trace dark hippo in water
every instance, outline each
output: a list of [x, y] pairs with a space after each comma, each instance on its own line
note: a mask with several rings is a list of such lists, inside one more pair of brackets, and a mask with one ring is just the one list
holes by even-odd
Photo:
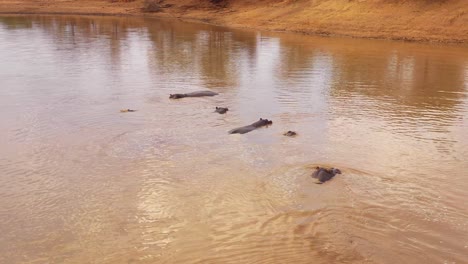
[[293, 131], [289, 131], [283, 134], [285, 136], [293, 137], [297, 135], [297, 133]]
[[312, 177], [318, 179], [319, 183], [318, 181], [317, 184], [321, 184], [331, 179], [337, 174], [341, 174], [341, 172], [340, 170], [336, 168], [332, 168], [328, 169], [320, 167], [316, 167], [316, 170], [313, 172]]
[[186, 97], [196, 97], [213, 96], [218, 95], [218, 93], [210, 91], [196, 91], [198, 92], [194, 92], [183, 94], [170, 94], [170, 99], [178, 99]]
[[228, 108], [220, 107], [216, 107], [215, 112], [219, 113], [220, 114], [224, 114], [229, 110]]
[[263, 126], [267, 126], [272, 124], [272, 121], [267, 119], [264, 119], [260, 118], [260, 120], [250, 125], [245, 126], [234, 129], [229, 131], [229, 134], [244, 134], [252, 131], [258, 128]]

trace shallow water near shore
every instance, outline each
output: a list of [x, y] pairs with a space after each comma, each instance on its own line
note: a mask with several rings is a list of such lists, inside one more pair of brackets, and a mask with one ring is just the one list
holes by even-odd
[[[468, 259], [468, 139], [468, 48], [463, 46], [440, 46], [424, 44], [314, 37], [238, 30], [167, 20], [135, 18], [61, 16], [0, 17], [0, 222], [0, 263], [466, 263]], [[325, 184], [317, 185], [310, 177], [315, 165], [334, 166], [344, 172]], [[274, 125], [242, 135], [228, 135], [230, 129], [253, 123], [260, 118], [272, 119]], [[197, 91], [210, 90], [220, 93], [214, 97], [169, 100], [169, 94]], [[213, 112], [216, 106], [230, 108], [224, 116]], [[288, 130], [296, 131], [299, 135], [293, 138], [281, 135]], [[139, 110], [131, 113], [119, 112], [127, 108]]]

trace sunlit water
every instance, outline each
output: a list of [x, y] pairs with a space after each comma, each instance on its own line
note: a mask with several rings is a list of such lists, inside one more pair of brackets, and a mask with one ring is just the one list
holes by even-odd
[[[468, 263], [468, 48], [463, 46], [440, 46], [394, 42], [325, 38], [236, 30], [174, 21], [132, 18], [62, 17], [2, 17], [0, 25], [0, 263]], [[315, 184], [310, 175], [316, 165], [339, 167], [344, 173], [323, 185]], [[230, 129], [255, 122], [259, 117], [273, 119], [273, 125], [244, 135], [228, 135]], [[211, 90], [221, 93], [217, 97], [168, 100], [169, 93]], [[230, 107], [226, 115], [213, 113], [215, 106]], [[298, 131], [297, 138], [288, 138], [281, 134], [289, 130]], [[138, 109], [136, 113], [119, 113], [122, 108]]]

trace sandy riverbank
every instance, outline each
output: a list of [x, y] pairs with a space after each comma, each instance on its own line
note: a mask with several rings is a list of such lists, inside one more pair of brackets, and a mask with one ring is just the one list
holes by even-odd
[[262, 0], [254, 1], [250, 0], [226, 1], [215, 5], [207, 0], [165, 0], [160, 4], [167, 7], [156, 13], [146, 13], [142, 11], [143, 0], [137, 0], [129, 2], [122, 0], [115, 2], [108, 0], [83, 0], [78, 1], [62, 0], [0, 0], [0, 13], [29, 14], [81, 14], [112, 15], [144, 15], [164, 17], [172, 17], [188, 20], [193, 20], [228, 26], [280, 31], [298, 32], [309, 34], [332, 35], [368, 38], [393, 39], [398, 40], [467, 43], [468, 39], [468, 5], [465, 0], [447, 0], [443, 1], [431, 0], [291, 0], [282, 1]]

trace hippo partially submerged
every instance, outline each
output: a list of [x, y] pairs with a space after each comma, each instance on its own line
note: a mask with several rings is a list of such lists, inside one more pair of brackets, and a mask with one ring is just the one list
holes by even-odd
[[229, 110], [228, 108], [220, 107], [216, 107], [215, 112], [219, 113], [220, 114], [224, 114]]
[[210, 91], [195, 91], [197, 92], [193, 92], [184, 94], [170, 94], [170, 99], [178, 99], [186, 97], [196, 97], [213, 96], [218, 95], [218, 93]]
[[297, 135], [297, 133], [293, 131], [288, 131], [282, 135], [286, 136], [293, 137]]
[[336, 168], [332, 168], [328, 169], [320, 167], [316, 167], [316, 169], [313, 173], [311, 177], [314, 178], [318, 179], [319, 183], [318, 181], [317, 184], [321, 184], [331, 179], [337, 174], [341, 174], [341, 172], [340, 170]]
[[135, 112], [138, 110], [130, 109], [122, 109], [119, 111], [123, 113], [128, 112]]
[[272, 124], [272, 121], [267, 119], [264, 119], [260, 118], [260, 120], [250, 125], [245, 126], [234, 129], [229, 131], [229, 134], [244, 134], [252, 131], [258, 128], [263, 126], [267, 126]]

